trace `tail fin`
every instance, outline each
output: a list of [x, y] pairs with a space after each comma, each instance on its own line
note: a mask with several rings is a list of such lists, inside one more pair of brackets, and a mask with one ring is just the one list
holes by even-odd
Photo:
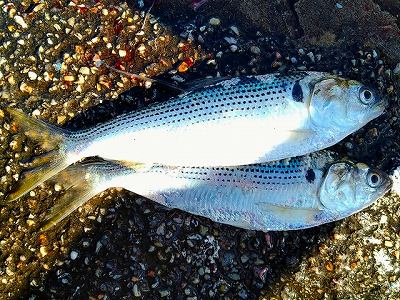
[[41, 230], [44, 231], [48, 230], [69, 215], [76, 209], [85, 203], [101, 191], [107, 189], [106, 185], [104, 188], [98, 187], [99, 181], [102, 174], [97, 174], [95, 166], [103, 163], [93, 163], [91, 164], [78, 164], [70, 166], [52, 178], [50, 181], [59, 183], [65, 190], [65, 192], [57, 202], [50, 210], [44, 221], [45, 223]]
[[10, 114], [17, 126], [21, 128], [26, 135], [37, 142], [41, 148], [47, 151], [47, 152], [36, 159], [34, 159], [31, 165], [31, 169], [29, 169], [23, 173], [15, 190], [7, 196], [7, 200], [12, 201], [16, 200], [24, 195], [60, 171], [67, 167], [70, 163], [67, 159], [66, 142], [68, 132], [39, 120], [33, 119], [21, 112], [12, 108], [8, 108], [5, 110]]
[[136, 171], [120, 165], [116, 163], [105, 161], [101, 162], [83, 163], [79, 163], [70, 166], [52, 178], [51, 177], [50, 181], [58, 183], [64, 187], [65, 192], [57, 202], [50, 210], [49, 214], [45, 218], [45, 225], [40, 229], [43, 231], [48, 230], [69, 215], [76, 209], [85, 203], [97, 194], [113, 186], [112, 179], [121, 175], [127, 174]]

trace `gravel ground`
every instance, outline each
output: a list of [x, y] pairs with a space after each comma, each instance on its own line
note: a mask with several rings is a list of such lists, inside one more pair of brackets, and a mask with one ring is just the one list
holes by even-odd
[[[271, 73], [275, 71], [314, 70], [334, 72], [376, 86], [389, 100], [389, 108], [385, 114], [333, 148], [340, 153], [392, 173], [400, 165], [399, 116], [400, 51], [396, 52], [400, 9], [395, 1], [364, 1], [365, 7], [357, 1], [350, 7], [350, 1], [328, 1], [322, 8], [319, 1], [272, 1], [266, 6], [259, 1], [209, 1], [194, 11], [191, 0], [157, 1], [150, 14], [146, 15], [152, 1], [117, 1], [48, 1], [15, 1], [11, 4], [0, 0], [0, 45], [0, 106], [15, 106], [36, 117], [72, 129], [84, 128], [155, 101], [163, 101], [177, 92], [155, 84], [134, 80], [96, 64], [99, 59], [116, 68], [161, 79], [184, 86], [190, 81], [207, 76]], [[31, 192], [29, 196], [14, 203], [0, 202], [0, 299], [132, 299], [202, 299], [206, 298], [249, 299], [400, 299], [400, 198], [393, 193], [381, 198], [373, 207], [343, 221], [303, 231], [264, 233], [237, 229], [175, 210], [169, 210], [126, 191], [110, 190], [93, 199], [50, 232], [38, 233], [40, 221], [61, 191], [57, 187], [44, 185]], [[41, 152], [15, 126], [4, 111], [0, 109], [0, 198], [13, 187], [23, 169], [19, 163]], [[346, 21], [339, 27], [324, 19], [337, 16]], [[368, 11], [367, 15], [358, 13], [361, 8]]]

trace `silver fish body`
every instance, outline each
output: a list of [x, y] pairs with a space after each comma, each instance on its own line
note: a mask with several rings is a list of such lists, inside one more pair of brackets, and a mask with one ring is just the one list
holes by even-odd
[[48, 152], [42, 164], [36, 163], [37, 167], [25, 173], [24, 179], [16, 191], [9, 195], [9, 200], [15, 200], [71, 164], [85, 157], [98, 156], [108, 160], [126, 161], [176, 166], [233, 166], [267, 162], [307, 154], [333, 145], [383, 112], [386, 103], [373, 91], [358, 82], [319, 72], [302, 72], [288, 75], [273, 74], [232, 78], [197, 89], [165, 102], [158, 103], [140, 110], [119, 116], [109, 121], [88, 129], [75, 132], [65, 131], [31, 119], [19, 112], [11, 109], [9, 111], [28, 136], [39, 141]]
[[164, 103], [158, 103], [147, 108], [120, 116], [108, 122], [70, 136], [70, 146], [66, 152], [71, 153], [74, 161], [77, 157], [99, 156], [108, 159], [185, 166], [229, 166], [271, 161], [306, 154], [333, 145], [383, 112], [384, 105], [377, 95], [369, 90], [371, 103], [362, 103], [359, 98], [364, 87], [357, 82], [344, 80], [325, 73], [310, 72], [284, 76], [274, 74], [233, 78], [180, 96]]
[[[391, 180], [386, 174], [369, 168], [364, 164], [356, 164], [346, 161], [338, 161], [335, 154], [328, 152], [317, 153], [284, 161], [235, 167], [169, 167], [157, 165], [128, 167], [108, 162], [71, 166], [53, 180], [60, 182], [67, 182], [72, 179], [76, 182], [66, 186], [68, 190], [60, 205], [54, 209], [49, 217], [50, 224], [54, 224], [65, 217], [74, 209], [98, 193], [110, 187], [122, 187], [171, 208], [177, 208], [191, 213], [209, 218], [214, 221], [242, 228], [264, 231], [302, 229], [342, 219], [370, 205], [390, 188]], [[84, 187], [84, 193], [70, 196], [71, 186]], [[64, 210], [63, 205], [69, 209]]]

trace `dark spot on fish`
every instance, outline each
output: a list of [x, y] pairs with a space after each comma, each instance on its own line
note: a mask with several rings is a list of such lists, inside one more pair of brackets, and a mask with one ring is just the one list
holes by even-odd
[[303, 92], [298, 80], [297, 80], [294, 85], [292, 91], [292, 96], [294, 100], [294, 101], [299, 102], [303, 102]]
[[313, 183], [315, 179], [315, 171], [314, 173], [313, 169], [309, 169], [307, 172], [305, 177], [306, 179], [309, 183]]

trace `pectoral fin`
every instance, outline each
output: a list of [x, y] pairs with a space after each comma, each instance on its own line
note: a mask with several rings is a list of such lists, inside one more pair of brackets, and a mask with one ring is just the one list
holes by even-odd
[[315, 222], [316, 216], [322, 211], [317, 208], [309, 208], [289, 207], [274, 205], [263, 202], [258, 203], [258, 207], [268, 215], [277, 220], [281, 221], [282, 223], [293, 224], [302, 224], [307, 225]]

